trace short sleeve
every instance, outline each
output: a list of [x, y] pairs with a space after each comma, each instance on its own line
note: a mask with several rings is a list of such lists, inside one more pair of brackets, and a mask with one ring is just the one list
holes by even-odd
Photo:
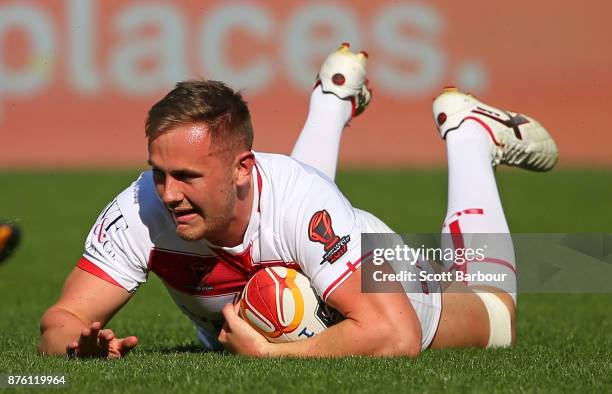
[[83, 258], [77, 263], [78, 267], [111, 283], [122, 287], [130, 292], [134, 292], [140, 284], [146, 281], [148, 271], [146, 258], [142, 251], [142, 243], [138, 238], [138, 234], [134, 234], [136, 226], [131, 226], [121, 207], [118, 199], [114, 199], [101, 213], [87, 236]]
[[303, 272], [310, 278], [312, 286], [322, 299], [326, 300], [336, 288], [342, 284], [354, 272], [358, 269], [361, 263], [361, 230], [356, 219], [354, 209], [333, 183], [326, 179], [315, 179], [305, 196], [300, 196], [295, 205], [298, 209], [291, 210], [284, 228], [293, 229], [294, 235], [288, 239], [294, 245], [288, 245], [293, 257], [300, 266]]

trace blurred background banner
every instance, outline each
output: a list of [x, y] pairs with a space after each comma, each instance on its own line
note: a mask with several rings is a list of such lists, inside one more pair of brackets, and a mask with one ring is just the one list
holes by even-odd
[[559, 145], [562, 165], [612, 166], [612, 134], [608, 115], [612, 108], [612, 2], [601, 0], [583, 2], [542, 0], [502, 2], [481, 0], [455, 1], [253, 1], [249, 2], [88, 0], [4, 1], [0, 2], [0, 167], [99, 166], [104, 167], [143, 166], [147, 159], [143, 125], [147, 110], [179, 80], [199, 77], [222, 80], [243, 92], [250, 104], [256, 131], [255, 150], [289, 153], [305, 119], [309, 94], [322, 59], [341, 42], [348, 41], [356, 51], [364, 49], [370, 53], [369, 76], [374, 92], [373, 104], [345, 133], [341, 155], [342, 165], [357, 167], [412, 165], [443, 165], [445, 153], [431, 118], [431, 101], [444, 85], [455, 85], [490, 104], [535, 116], [554, 134]]

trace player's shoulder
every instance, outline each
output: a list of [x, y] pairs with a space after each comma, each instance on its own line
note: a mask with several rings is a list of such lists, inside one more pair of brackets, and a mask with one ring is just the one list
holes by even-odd
[[151, 171], [145, 171], [139, 175], [137, 179], [117, 195], [105, 210], [116, 210], [118, 214], [124, 217], [127, 223], [134, 231], [145, 232], [154, 239], [154, 233], [159, 233], [163, 231], [171, 224], [171, 220], [157, 194], [153, 180]]
[[153, 181], [151, 171], [145, 171], [139, 175], [137, 179], [116, 196], [116, 200], [120, 207], [126, 211], [125, 213], [132, 213], [138, 215], [149, 215], [152, 213], [161, 211], [163, 209], [163, 205], [157, 195]]
[[276, 194], [283, 194], [287, 197], [292, 196], [298, 197], [309, 194], [315, 188], [326, 188], [336, 193], [340, 193], [334, 182], [326, 174], [307, 164], [301, 162], [287, 155], [268, 153], [255, 153], [256, 161], [256, 169], [265, 182], [271, 187]]
[[323, 173], [313, 167], [287, 156], [275, 154], [256, 154], [256, 169], [263, 179], [262, 183], [261, 198], [262, 216], [270, 214], [276, 217], [274, 221], [281, 226], [283, 231], [294, 231], [302, 227], [303, 223], [318, 212], [327, 209], [328, 213], [339, 209], [349, 217], [353, 217], [351, 204], [341, 192], [333, 181]]
[[299, 172], [318, 172], [316, 169], [291, 157], [284, 154], [258, 152], [254, 152], [257, 165], [268, 170], [269, 171], [279, 175], [284, 173]]

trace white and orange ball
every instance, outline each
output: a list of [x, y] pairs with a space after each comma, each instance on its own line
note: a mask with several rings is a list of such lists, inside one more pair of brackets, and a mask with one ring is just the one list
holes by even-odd
[[251, 278], [244, 288], [240, 302], [240, 316], [271, 342], [291, 342], [309, 338], [321, 332], [342, 319], [341, 315], [335, 310], [324, 303], [316, 294], [312, 288], [309, 280], [306, 276], [295, 270], [283, 267], [270, 267], [259, 271]]

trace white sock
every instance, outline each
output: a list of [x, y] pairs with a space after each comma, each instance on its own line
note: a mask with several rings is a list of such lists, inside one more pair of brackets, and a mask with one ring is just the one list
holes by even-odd
[[323, 172], [332, 179], [335, 178], [340, 142], [343, 129], [351, 118], [352, 112], [352, 105], [350, 101], [340, 99], [333, 94], [324, 94], [319, 85], [311, 94], [308, 117], [295, 145], [291, 155], [295, 159], [312, 166]]
[[[466, 264], [454, 264], [458, 261], [448, 261], [444, 263], [448, 269], [461, 270], [469, 274], [480, 272], [484, 274], [499, 274], [495, 280], [486, 280], [465, 282], [469, 286], [490, 286], [499, 288], [511, 294], [516, 302], [516, 266], [512, 242], [498, 192], [490, 157], [490, 138], [484, 128], [477, 122], [469, 120], [463, 123], [459, 129], [450, 132], [446, 138], [448, 161], [448, 208], [442, 231], [443, 235], [443, 247], [482, 249], [485, 258], [481, 262], [473, 261]], [[507, 274], [502, 282], [498, 280], [503, 274]], [[470, 234], [484, 234], [476, 236]]]

